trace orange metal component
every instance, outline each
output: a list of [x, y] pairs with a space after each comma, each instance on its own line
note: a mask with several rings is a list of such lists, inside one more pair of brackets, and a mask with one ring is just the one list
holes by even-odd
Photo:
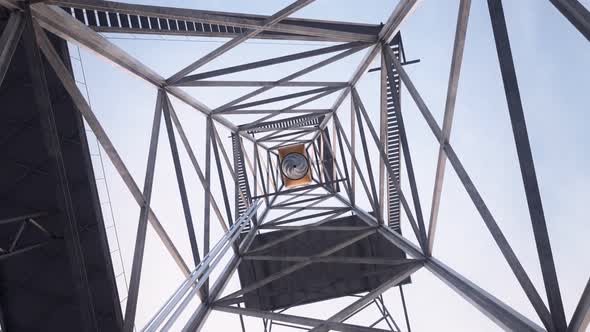
[[299, 144], [297, 145], [293, 145], [285, 147], [278, 149], [280, 160], [282, 164], [284, 158], [289, 154], [293, 153], [297, 153], [303, 155], [307, 159], [308, 163], [308, 170], [307, 174], [303, 177], [299, 179], [295, 180], [289, 178], [281, 171], [283, 182], [286, 188], [289, 188], [304, 185], [310, 184], [312, 182], [311, 173], [311, 165], [309, 165], [309, 159], [303, 144]]

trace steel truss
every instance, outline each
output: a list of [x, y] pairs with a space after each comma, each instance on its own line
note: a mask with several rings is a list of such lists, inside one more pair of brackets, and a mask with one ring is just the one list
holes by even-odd
[[[392, 50], [390, 43], [420, 1], [401, 0], [383, 26], [288, 18], [314, 0], [298, 0], [270, 16], [224, 13], [93, 0], [34, 1], [0, 0], [0, 5], [12, 13], [0, 37], [0, 84], [19, 40], [27, 39], [32, 64], [42, 66], [41, 53], [55, 72], [140, 207], [140, 213], [123, 331], [130, 332], [134, 327], [148, 223], [152, 227], [186, 279], [145, 326], [144, 331], [168, 330], [197, 295], [201, 299], [197, 308], [191, 311], [182, 331], [199, 331], [212, 310], [262, 318], [266, 332], [275, 324], [318, 331], [384, 331], [374, 326], [384, 320], [392, 331], [411, 330], [406, 311], [406, 326], [401, 329], [386, 308], [381, 295], [423, 267], [458, 293], [499, 326], [508, 331], [584, 331], [590, 323], [590, 280], [569, 323], [566, 319], [543, 210], [501, 0], [488, 0], [491, 22], [544, 283], [542, 291], [535, 287], [449, 141], [470, 9], [470, 0], [460, 0], [442, 128], [436, 121], [404, 68], [403, 47]], [[47, 39], [47, 31], [101, 55], [155, 86], [158, 91], [143, 189], [135, 181], [67, 69]], [[540, 326], [433, 257], [441, 194], [447, 160], [451, 164], [543, 325]], [[322, 262], [345, 264], [381, 264], [402, 267], [402, 272], [326, 319], [314, 319], [277, 312], [243, 308], [244, 295], [307, 266]], [[160, 34], [230, 37], [229, 41], [166, 79], [102, 36], [97, 32]], [[152, 209], [150, 203], [162, 117], [169, 141], [191, 248], [192, 262], [187, 264]], [[423, 215], [401, 111], [398, 89], [405, 86], [434, 135], [439, 150], [429, 218]], [[341, 42], [333, 46], [206, 72], [194, 71], [251, 38]], [[285, 189], [281, 184], [276, 148], [299, 142], [306, 144], [315, 184], [303, 188]], [[325, 250], [309, 256], [280, 256], [264, 255], [271, 247], [309, 231], [347, 232], [353, 235]], [[330, 53], [336, 54], [276, 81], [213, 81], [204, 79]], [[199, 250], [193, 216], [188, 201], [176, 133], [205, 191], [202, 254]], [[241, 262], [249, 260], [270, 260], [294, 262], [289, 267], [251, 285], [226, 294], [223, 290]], [[206, 116], [205, 161], [198, 161], [170, 100], [171, 95]], [[409, 258], [400, 260], [333, 256], [335, 252], [376, 233], [405, 252]], [[377, 56], [381, 56], [381, 118], [378, 128], [373, 124], [355, 86]], [[185, 92], [182, 86], [253, 86], [259, 88], [213, 110]], [[301, 82], [297, 78], [365, 49], [366, 55], [347, 82], [323, 81]], [[587, 39], [590, 31], [590, 12], [576, 0], [549, 0]], [[1, 220], [0, 223], [21, 223], [13, 242], [0, 252], [0, 259], [17, 253], [18, 236], [29, 223], [43, 232], [42, 224], [35, 221], [43, 215], [38, 213]], [[377, 307], [381, 316], [370, 326], [353, 325], [345, 321], [371, 304]], [[389, 225], [401, 209], [410, 223], [418, 247]], [[256, 234], [274, 230], [290, 231], [284, 236], [262, 247], [251, 247]], [[252, 101], [249, 100], [276, 87], [310, 87], [305, 91]], [[411, 205], [401, 189], [399, 162], [392, 162], [393, 155], [404, 158], [411, 194]], [[340, 226], [327, 223], [349, 211], [360, 218], [367, 226]], [[329, 109], [304, 109], [305, 104], [338, 92], [336, 101]], [[222, 184], [223, 203], [211, 193], [212, 159]], [[232, 133], [233, 158], [229, 157], [216, 126], [221, 125]], [[225, 233], [211, 249], [211, 210]], [[348, 97], [351, 101], [349, 133], [337, 114]], [[300, 97], [306, 98], [285, 108], [250, 109], [259, 106]], [[250, 123], [235, 125], [228, 117], [245, 114], [261, 116]], [[395, 135], [388, 134], [388, 102], [395, 106]], [[211, 273], [227, 252], [232, 255], [214, 281]], [[360, 195], [367, 197], [373, 214], [365, 211], [356, 204]], [[233, 214], [226, 187], [234, 180], [235, 202]], [[37, 97], [42, 110], [45, 85], [39, 76]], [[373, 169], [370, 146], [379, 150], [378, 169]], [[389, 216], [384, 213], [384, 185], [388, 187]], [[361, 143], [363, 158], [357, 158], [357, 138]], [[289, 114], [299, 115], [278, 120], [269, 119]], [[224, 165], [232, 179], [224, 179]], [[357, 191], [357, 179], [364, 190]], [[52, 110], [44, 110], [50, 120]], [[392, 143], [399, 144], [393, 153]], [[544, 290], [547, 302], [540, 296]], [[400, 285], [401, 301], [405, 302]]]

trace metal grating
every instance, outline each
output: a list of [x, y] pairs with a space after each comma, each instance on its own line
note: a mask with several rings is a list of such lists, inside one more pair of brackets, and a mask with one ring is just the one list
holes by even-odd
[[[392, 168], [396, 177], [396, 182], [400, 182], [400, 148], [399, 131], [397, 117], [397, 109], [401, 106], [399, 105], [400, 95], [400, 81], [399, 76], [395, 68], [393, 68], [395, 87], [392, 88], [387, 79], [387, 153], [388, 161]], [[397, 232], [401, 232], [400, 225], [400, 199], [394, 185], [393, 179], [389, 176], [387, 189], [388, 195], [388, 226]], [[400, 42], [391, 45], [394, 54], [399, 60], [401, 55], [401, 38], [395, 38], [394, 41], [399, 40]]]
[[264, 122], [260, 123], [254, 127], [248, 128], [248, 133], [252, 134], [270, 130], [290, 129], [307, 126], [319, 126], [324, 119], [324, 115], [310, 114], [306, 114], [308, 115], [303, 115], [280, 120]]
[[225, 25], [211, 24], [194, 21], [171, 19], [163, 17], [151, 17], [145, 16], [103, 11], [91, 9], [85, 9], [66, 7], [61, 7], [67, 12], [71, 14], [82, 23], [93, 28], [98, 31], [107, 32], [151, 33], [156, 34], [175, 34], [202, 36], [226, 37], [241, 34], [247, 30], [237, 26]]
[[[236, 219], [246, 211], [248, 207], [245, 202], [244, 202], [240, 193], [241, 192], [248, 202], [251, 203], [251, 195], [242, 151], [242, 147], [239, 136], [232, 133], [232, 142], [234, 162], [234, 171], [237, 179], [235, 189], [235, 199]], [[250, 230], [250, 225], [245, 225], [244, 231]]]
[[[177, 14], [180, 9], [171, 7], [143, 6], [144, 13], [135, 14], [125, 7], [129, 4], [110, 1], [106, 4], [97, 4], [83, 1], [79, 1], [68, 6], [61, 6], [61, 8], [84, 24], [98, 32], [146, 34], [194, 36], [219, 37], [232, 38], [250, 30], [243, 26], [209, 23], [203, 21], [180, 18], [171, 18], [166, 14], [168, 9]], [[367, 36], [373, 36], [381, 30], [381, 25], [357, 24], [343, 24], [339, 22], [334, 22], [314, 20], [287, 19], [281, 23], [296, 26], [324, 29], [338, 32], [363, 34]], [[277, 31], [264, 31], [253, 37], [262, 39], [330, 41], [330, 38]], [[245, 19], [251, 22], [264, 22], [266, 16], [215, 12], [197, 11], [202, 14], [218, 16], [224, 16], [230, 19]], [[159, 10], [163, 10], [160, 14]]]

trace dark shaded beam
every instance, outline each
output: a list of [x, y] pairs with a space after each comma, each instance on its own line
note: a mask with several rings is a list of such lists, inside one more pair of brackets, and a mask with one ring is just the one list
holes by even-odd
[[[53, 47], [42, 29], [36, 25], [36, 30], [39, 46], [51, 66], [67, 92], [70, 96], [77, 109], [82, 115], [106, 153], [115, 168], [139, 206], [144, 204], [145, 199], [141, 191], [100, 123], [92, 111], [88, 103], [76, 84], [70, 72], [66, 67]], [[182, 257], [155, 214], [151, 208], [149, 210], [149, 221], [155, 231], [183, 274], [187, 276], [190, 272]]]
[[[556, 331], [565, 331], [567, 326], [562, 299], [544, 213], [527, 128], [515, 69], [501, 0], [488, 0], [488, 5], [499, 62], [512, 126], [515, 143], [525, 190], [528, 206], [545, 288], [554, 327]], [[550, 330], [552, 326], [545, 326]]]
[[590, 11], [582, 4], [576, 0], [549, 0], [561, 13], [589, 42], [590, 40]]
[[361, 308], [369, 303], [389, 289], [400, 283], [423, 266], [424, 262], [420, 261], [414, 261], [412, 262], [406, 262], [406, 268], [399, 274], [390, 279], [357, 300], [332, 316], [322, 324], [309, 331], [312, 332], [328, 332], [331, 328], [328, 324], [332, 322], [341, 322], [352, 316]]
[[388, 330], [378, 329], [343, 323], [333, 322], [325, 322], [324, 320], [308, 318], [281, 313], [281, 314], [272, 312], [228, 306], [215, 305], [211, 308], [214, 310], [231, 313], [240, 314], [253, 317], [268, 319], [311, 327], [325, 324], [327, 326], [332, 330], [346, 332], [391, 332]]
[[207, 72], [200, 73], [192, 75], [189, 75], [178, 81], [179, 84], [186, 83], [238, 72], [284, 63], [321, 55], [353, 48], [366, 45], [366, 43], [360, 42], [351, 42], [317, 49], [288, 55], [239, 65], [224, 68]]
[[43, 217], [48, 215], [48, 213], [44, 212], [35, 212], [33, 213], [23, 214], [23, 215], [5, 218], [0, 219], [0, 225], [5, 224], [21, 221], [26, 220], [30, 218], [36, 218]]
[[406, 326], [408, 332], [411, 332], [411, 327], [408, 312], [404, 294], [403, 289], [403, 285], [399, 285], [399, 288], [402, 305], [403, 309]]
[[16, 0], [0, 0], [0, 5], [12, 10], [16, 10], [21, 11], [22, 9], [17, 5]]
[[[46, 70], [39, 47], [39, 42], [36, 35], [32, 15], [29, 7], [25, 5], [24, 14], [21, 18], [24, 22], [15, 21], [23, 26], [23, 43], [28, 70], [33, 94], [27, 97], [32, 98], [35, 109], [34, 113], [38, 113], [41, 137], [49, 158], [49, 171], [55, 178], [53, 184], [56, 197], [56, 206], [64, 226], [65, 254], [69, 262], [73, 292], [77, 305], [79, 318], [85, 327], [97, 330], [98, 322], [92, 299], [82, 245], [74, 205], [72, 201], [71, 184], [68, 180], [68, 175], [64, 158], [60, 135], [56, 123], [56, 116], [60, 116], [54, 112], [52, 100], [46, 77]], [[14, 250], [15, 241], [12, 246]]]
[[7, 259], [12, 258], [19, 255], [27, 253], [27, 252], [42, 248], [48, 245], [54, 241], [56, 240], [54, 239], [49, 239], [38, 243], [25, 246], [25, 247], [14, 250], [5, 251], [0, 248], [0, 262]]
[[16, 49], [25, 24], [22, 13], [18, 11], [15, 11], [11, 13], [9, 18], [0, 37], [0, 87], [8, 69], [13, 55]]
[[[221, 300], [237, 297], [244, 294], [249, 293], [262, 287], [269, 283], [284, 277], [301, 269], [313, 263], [312, 261], [304, 261], [290, 266], [270, 275], [251, 284], [222, 298]], [[329, 256], [375, 233], [374, 229], [360, 234], [359, 234], [326, 249], [320, 252], [315, 256], [320, 257]]]
[[362, 264], [389, 265], [396, 266], [417, 261], [410, 259], [403, 259], [399, 260], [375, 257], [342, 257], [344, 256], [333, 257], [300, 256], [283, 256], [261, 255], [246, 255], [242, 258], [245, 260], [277, 261], [290, 262], [300, 262], [327, 263], [350, 264]]

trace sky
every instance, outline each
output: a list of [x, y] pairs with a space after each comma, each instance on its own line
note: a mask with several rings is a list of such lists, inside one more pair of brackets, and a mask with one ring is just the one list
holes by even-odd
[[[590, 228], [586, 207], [590, 194], [590, 159], [586, 126], [590, 119], [587, 92], [590, 85], [590, 44], [547, 0], [503, 1], [523, 105], [566, 314], [569, 320], [590, 275], [590, 262], [583, 256], [590, 248], [587, 238]], [[451, 142], [466, 169], [543, 298], [542, 281], [487, 9], [486, 1], [472, 1]], [[445, 176], [434, 255], [463, 275], [534, 321], [538, 319], [453, 170], [448, 164]], [[139, 186], [143, 185], [156, 93], [155, 88], [83, 48], [79, 63], [77, 47], [71, 45], [74, 69], [81, 88], [87, 87], [92, 107]], [[420, 59], [420, 63], [404, 67], [438, 122], [442, 122], [457, 14], [458, 1], [422, 1], [401, 28], [407, 59]], [[413, 331], [498, 331], [498, 327], [429, 272], [423, 268], [413, 276], [413, 283], [404, 288]], [[121, 300], [126, 298], [125, 276], [129, 277], [139, 213], [138, 206], [103, 153], [104, 175], [98, 157], [94, 157], [97, 180], [102, 199]], [[226, 39], [118, 35], [106, 34], [107, 38], [164, 76], [168, 76], [222, 44]], [[152, 230], [148, 230], [136, 325], [143, 326], [180, 283], [184, 279]], [[187, 262], [191, 262], [190, 249], [165, 129], [161, 127], [152, 206]], [[406, 89], [402, 89], [402, 108], [423, 211], [428, 217], [432, 193], [438, 148], [437, 143]], [[317, 0], [292, 16], [377, 24], [385, 21], [398, 1], [371, 0], [361, 3], [354, 1]], [[331, 45], [323, 43], [251, 40], [198, 70], [205, 71]], [[220, 1], [145, 1], [141, 3], [271, 15], [291, 2], [282, 0]], [[205, 117], [177, 100], [172, 100], [199, 161], [204, 160]], [[198, 238], [202, 239], [203, 190], [182, 147], [181, 157]], [[277, 79], [326, 57], [322, 56], [249, 72], [229, 75], [226, 79]], [[365, 53], [361, 52], [300, 79], [347, 81]], [[375, 125], [379, 118], [379, 76], [374, 73], [365, 75], [356, 86]], [[213, 108], [250, 90], [245, 88], [186, 88], [194, 97]], [[233, 315], [213, 312], [203, 331], [231, 331], [239, 329], [239, 320]], [[350, 299], [339, 299], [328, 303], [305, 306], [292, 312], [315, 317], [327, 317]], [[384, 297], [398, 324], [402, 321], [398, 291], [391, 290]], [[349, 131], [349, 102], [347, 98], [338, 113]], [[223, 232], [212, 215], [212, 244]], [[261, 99], [300, 89], [281, 88], [257, 97]], [[226, 148], [230, 148], [229, 131], [217, 125]], [[253, 331], [262, 329], [261, 320], [250, 319], [245, 322]], [[310, 106], [329, 107], [336, 96], [331, 96]], [[402, 217], [402, 230], [414, 242], [407, 219]], [[218, 179], [214, 176], [213, 195], [221, 202]], [[234, 116], [228, 119], [239, 124], [252, 119]], [[402, 187], [409, 197], [408, 181], [403, 180]], [[235, 277], [228, 287], [230, 291], [238, 286]], [[360, 199], [359, 206], [368, 207], [367, 201]], [[379, 66], [378, 58], [371, 67]]]

